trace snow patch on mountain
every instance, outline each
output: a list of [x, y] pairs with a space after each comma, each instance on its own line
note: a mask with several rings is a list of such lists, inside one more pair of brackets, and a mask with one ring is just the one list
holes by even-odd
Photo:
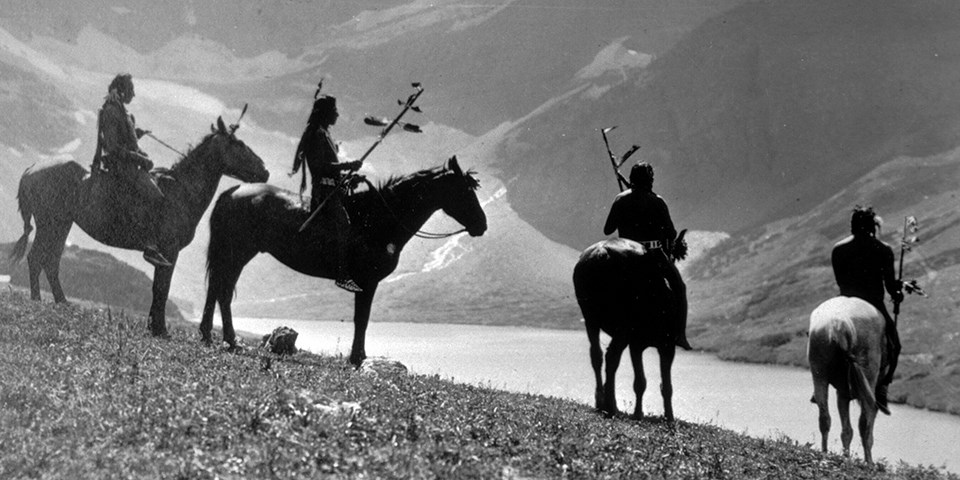
[[60, 148], [56, 150], [56, 153], [62, 155], [67, 154], [71, 154], [77, 151], [78, 149], [83, 143], [81, 139], [77, 138], [69, 142]]
[[90, 26], [86, 26], [79, 33], [75, 43], [66, 43], [50, 37], [37, 35], [29, 44], [35, 49], [54, 59], [57, 64], [77, 67], [88, 70], [102, 72], [129, 72], [138, 77], [146, 76], [179, 81], [191, 81], [225, 83], [236, 83], [284, 75], [304, 69], [308, 66], [297, 59], [291, 59], [278, 51], [270, 51], [251, 58], [238, 58], [231, 49], [215, 41], [196, 35], [188, 35], [175, 38], [162, 47], [148, 54], [142, 54], [111, 37]]
[[54, 77], [63, 78], [67, 76], [64, 70], [48, 57], [35, 49], [25, 44], [17, 39], [4, 29], [0, 28], [0, 53], [8, 54], [26, 61], [39, 70]]
[[333, 40], [307, 48], [309, 55], [316, 55], [326, 49], [335, 47], [357, 49], [367, 48], [387, 43], [407, 34], [420, 32], [427, 28], [446, 22], [451, 22], [450, 31], [459, 32], [478, 25], [492, 18], [516, 0], [510, 0], [501, 5], [461, 4], [456, 0], [416, 0], [407, 4], [380, 10], [367, 10], [360, 13], [349, 21], [334, 28], [338, 32], [356, 32], [356, 35], [339, 35]]
[[629, 78], [628, 73], [632, 69], [645, 68], [653, 60], [653, 56], [627, 48], [622, 44], [631, 37], [625, 36], [617, 39], [600, 51], [591, 63], [576, 73], [575, 78], [582, 80], [589, 80], [597, 78], [609, 72], [619, 73], [625, 81]]
[[478, 25], [487, 21], [498, 14], [505, 9], [511, 6], [517, 0], [508, 0], [501, 5], [495, 6], [478, 5], [466, 6], [462, 8], [481, 8], [488, 9], [485, 13], [475, 14], [471, 19], [456, 21], [449, 31], [455, 32], [459, 32]]
[[448, 239], [445, 244], [431, 253], [432, 260], [424, 264], [421, 272], [426, 273], [435, 270], [439, 270], [447, 267], [461, 258], [466, 254], [472, 251], [470, 247], [460, 243], [460, 239], [466, 235], [466, 233], [460, 233]]

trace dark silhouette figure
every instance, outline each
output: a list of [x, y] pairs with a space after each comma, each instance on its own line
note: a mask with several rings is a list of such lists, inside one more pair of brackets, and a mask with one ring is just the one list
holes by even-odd
[[[474, 191], [480, 186], [471, 172], [463, 173], [454, 156], [443, 166], [388, 180], [385, 184], [345, 197], [344, 205], [353, 220], [352, 234], [349, 238], [346, 269], [362, 289], [355, 294], [354, 326], [355, 330], [350, 359], [351, 364], [359, 366], [365, 358], [365, 336], [374, 295], [380, 281], [395, 270], [401, 250], [435, 211], [441, 210], [462, 224], [471, 236], [481, 236], [487, 229], [486, 217]], [[232, 322], [231, 304], [238, 279], [244, 266], [260, 252], [268, 253], [287, 266], [305, 275], [333, 279], [337, 276], [336, 241], [328, 225], [315, 221], [303, 232], [297, 231], [311, 213], [301, 205], [296, 194], [266, 184], [240, 185], [226, 191], [217, 200], [210, 219], [211, 234], [207, 260], [208, 288], [200, 329], [202, 340], [210, 343], [214, 310], [219, 303], [223, 326], [223, 340], [233, 347], [237, 344]]]
[[675, 303], [672, 316], [674, 320], [670, 334], [676, 344], [687, 351], [692, 349], [686, 338], [687, 309], [686, 286], [677, 268], [669, 256], [673, 250], [673, 243], [677, 233], [664, 200], [652, 190], [654, 176], [653, 167], [646, 163], [640, 163], [632, 166], [629, 182], [620, 176], [622, 182], [630, 186], [630, 189], [620, 193], [615, 199], [604, 226], [604, 234], [609, 235], [615, 232], [621, 237], [641, 243], [656, 261], [652, 263], [652, 268], [658, 269], [676, 293], [673, 297]]
[[171, 265], [155, 267], [149, 329], [154, 335], [166, 336], [165, 309], [172, 275], [180, 251], [192, 241], [199, 220], [212, 200], [222, 176], [226, 175], [245, 181], [265, 181], [270, 177], [261, 159], [234, 134], [238, 125], [225, 126], [222, 119], [218, 118], [217, 127], [170, 169], [157, 169], [152, 172], [163, 194], [162, 210], [157, 214], [158, 223], [153, 224], [126, 211], [139, 198], [116, 184], [121, 181], [110, 175], [91, 175], [75, 161], [61, 161], [35, 165], [27, 169], [20, 181], [18, 193], [19, 208], [24, 224], [24, 232], [10, 256], [17, 261], [26, 253], [33, 217], [38, 228], [33, 247], [27, 255], [32, 299], [40, 300], [39, 275], [44, 270], [56, 303], [67, 301], [57, 276], [65, 241], [74, 222], [95, 240], [110, 246], [127, 249], [140, 249], [146, 237], [157, 238], [159, 249]]
[[859, 430], [866, 462], [872, 462], [873, 429], [879, 405], [874, 393], [881, 371], [881, 363], [887, 347], [884, 337], [884, 320], [876, 308], [864, 300], [854, 297], [839, 296], [820, 304], [811, 314], [807, 352], [814, 386], [814, 393], [811, 401], [818, 405], [822, 452], [827, 452], [830, 419], [828, 403], [829, 386], [836, 388], [838, 412], [841, 420], [841, 438], [844, 456], [849, 456], [849, 449], [853, 435], [850, 419], [849, 402], [856, 399], [860, 405]]
[[306, 186], [307, 171], [309, 170], [311, 182], [311, 211], [321, 207], [320, 220], [324, 222], [335, 244], [333, 258], [336, 262], [336, 285], [348, 291], [359, 292], [361, 288], [349, 275], [347, 264], [348, 244], [351, 225], [349, 216], [344, 206], [343, 197], [349, 187], [348, 182], [343, 182], [344, 173], [358, 170], [361, 166], [361, 161], [339, 161], [338, 148], [331, 138], [329, 130], [336, 122], [339, 115], [335, 97], [322, 95], [314, 101], [310, 116], [295, 155], [293, 174], [303, 167], [303, 178], [300, 189], [301, 196]]
[[[590, 345], [590, 357], [596, 380], [595, 400], [597, 409], [612, 415], [618, 412], [615, 394], [615, 376], [624, 349], [629, 346], [635, 376], [634, 387], [636, 398], [635, 418], [642, 418], [642, 396], [646, 388], [646, 381], [643, 370], [642, 353], [646, 347], [656, 347], [659, 353], [662, 382], [661, 389], [666, 420], [673, 421], [671, 370], [676, 348], [671, 333], [670, 311], [673, 307], [675, 293], [668, 288], [661, 270], [656, 265], [657, 259], [639, 243], [621, 238], [597, 242], [583, 251], [574, 269], [573, 280], [576, 297], [582, 312]], [[601, 373], [604, 360], [600, 345], [599, 334], [601, 330], [612, 337], [606, 355], [606, 383]]]
[[[91, 173], [100, 174], [106, 170], [123, 181], [128, 188], [136, 195], [137, 199], [130, 204], [130, 209], [137, 209], [141, 211], [132, 213], [135, 217], [145, 219], [150, 226], [159, 223], [158, 215], [162, 209], [163, 193], [149, 172], [153, 167], [153, 162], [148, 159], [146, 153], [139, 148], [138, 139], [151, 132], [136, 128], [134, 116], [127, 112], [125, 105], [129, 104], [135, 96], [135, 92], [131, 74], [118, 74], [108, 87], [108, 93], [98, 114], [98, 129], [97, 146]], [[155, 228], [145, 228], [143, 234], [144, 244], [142, 248], [144, 252], [144, 259], [155, 266], [170, 266], [169, 262], [158, 249]]]
[[831, 256], [834, 273], [841, 295], [863, 299], [875, 307], [885, 320], [885, 331], [889, 347], [884, 360], [885, 372], [877, 386], [877, 400], [880, 410], [889, 415], [887, 392], [897, 365], [901, 346], [895, 322], [887, 310], [884, 302], [886, 289], [896, 304], [903, 302], [902, 282], [896, 278], [894, 263], [895, 257], [893, 249], [886, 243], [876, 238], [878, 220], [872, 208], [856, 206], [851, 219], [851, 235], [835, 245]]

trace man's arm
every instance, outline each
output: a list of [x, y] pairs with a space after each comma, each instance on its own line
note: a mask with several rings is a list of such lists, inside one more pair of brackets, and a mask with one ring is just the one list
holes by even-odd
[[101, 137], [103, 153], [109, 154], [116, 154], [120, 149], [119, 132], [120, 122], [125, 120], [121, 111], [114, 105], [108, 102], [101, 109], [98, 135]]
[[662, 218], [663, 232], [666, 237], [666, 240], [673, 241], [677, 236], [677, 232], [672, 220], [667, 204], [660, 196], [656, 197], [659, 201], [661, 213], [660, 214]]
[[353, 171], [358, 170], [361, 166], [361, 161], [340, 161], [337, 148], [329, 134], [326, 130], [319, 128], [318, 151], [320, 162], [328, 172]]
[[614, 200], [604, 226], [603, 231], [605, 235], [610, 235], [616, 231], [618, 227], [618, 203], [619, 198]]
[[137, 139], [132, 120], [128, 118], [126, 113], [123, 108], [112, 102], [106, 102], [101, 111], [100, 127], [102, 132], [103, 150], [109, 154], [115, 154], [121, 151], [131, 152], [137, 154], [142, 154], [139, 148]]
[[888, 246], [884, 244], [883, 255], [882, 272], [884, 284], [887, 291], [891, 296], [895, 303], [902, 303], [904, 296], [902, 290], [902, 282], [896, 278], [896, 274], [894, 266], [895, 260], [895, 256], [893, 250]]

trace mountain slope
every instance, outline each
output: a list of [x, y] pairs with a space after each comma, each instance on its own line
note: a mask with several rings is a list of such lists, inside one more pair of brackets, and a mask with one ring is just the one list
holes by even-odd
[[721, 357], [742, 361], [804, 364], [809, 313], [821, 302], [838, 293], [830, 264], [831, 246], [849, 234], [849, 218], [854, 204], [872, 205], [886, 221], [880, 238], [898, 249], [904, 216], [916, 216], [920, 224], [920, 245], [904, 256], [904, 280], [917, 278], [930, 297], [908, 296], [903, 305], [898, 328], [903, 346], [898, 376], [891, 388], [892, 398], [923, 407], [960, 413], [960, 403], [952, 392], [960, 382], [960, 370], [954, 368], [960, 357], [960, 257], [960, 213], [956, 209], [960, 195], [960, 149], [929, 157], [899, 157], [882, 165], [805, 214], [741, 232], [720, 243], [686, 268], [691, 304], [690, 338], [693, 344], [719, 353]]
[[[98, 251], [71, 246], [65, 249], [60, 265], [60, 280], [65, 293], [71, 301], [77, 299], [111, 307], [119, 311], [136, 312], [149, 312], [152, 296], [152, 280], [141, 271], [117, 260], [112, 255]], [[9, 275], [11, 284], [25, 289], [29, 289], [29, 276], [24, 259], [23, 264], [10, 264], [6, 261], [0, 262], [0, 274]], [[183, 321], [184, 317], [176, 304], [168, 299], [166, 309], [167, 317]], [[40, 282], [42, 299], [46, 302], [53, 301], [46, 278], [42, 277]], [[0, 244], [0, 252], [6, 252], [14, 246], [11, 244]], [[186, 303], [182, 302], [186, 308], [190, 306]]]
[[949, 1], [877, 2], [866, 9], [861, 1], [795, 2], [768, 0], [745, 4], [706, 21], [644, 69], [633, 69], [626, 80], [608, 77], [606, 86], [572, 80], [566, 91], [585, 89], [518, 127], [500, 152], [504, 178], [511, 179], [511, 200], [521, 217], [555, 240], [578, 248], [591, 242], [616, 191], [598, 128], [620, 125], [610, 136], [616, 154], [634, 142], [644, 147], [632, 158], [652, 162], [657, 170], [656, 190], [668, 200], [677, 224], [695, 229], [734, 231], [805, 212], [877, 166], [899, 155], [926, 156], [956, 147], [960, 128], [960, 32], [960, 14]]
[[554, 96], [572, 74], [587, 65], [601, 47], [627, 35], [648, 54], [661, 54], [700, 22], [737, 4], [742, 0], [707, 1], [703, 0], [614, 0], [588, 6], [579, 0], [504, 0], [483, 5], [455, 0], [399, 2], [386, 7], [382, 2], [291, 2], [287, 1], [197, 2], [182, 0], [126, 2], [124, 7], [96, 2], [41, 1], [16, 3], [4, 9], [0, 25], [62, 64], [102, 72], [130, 71], [136, 77], [156, 78], [194, 86], [229, 103], [251, 102], [260, 106], [262, 119], [272, 128], [291, 132], [303, 127], [302, 108], [321, 76], [327, 79], [327, 89], [342, 99], [346, 111], [368, 112], [391, 101], [396, 87], [417, 80], [432, 88], [433, 98], [423, 100], [434, 120], [477, 136], [500, 123], [523, 115]]

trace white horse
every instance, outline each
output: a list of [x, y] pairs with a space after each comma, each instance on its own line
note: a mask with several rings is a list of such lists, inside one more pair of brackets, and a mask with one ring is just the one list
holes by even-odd
[[811, 313], [807, 353], [814, 384], [814, 392], [812, 402], [817, 404], [819, 411], [819, 426], [822, 438], [822, 451], [827, 452], [827, 440], [831, 421], [828, 408], [828, 388], [831, 384], [837, 391], [837, 406], [842, 425], [841, 437], [844, 455], [849, 457], [849, 448], [854, 433], [850, 424], [849, 405], [850, 400], [858, 400], [861, 408], [859, 430], [866, 462], [872, 462], [873, 428], [878, 409], [875, 394], [876, 385], [881, 373], [881, 361], [887, 347], [884, 338], [885, 319], [878, 310], [867, 302], [858, 298], [839, 296], [823, 302]]

